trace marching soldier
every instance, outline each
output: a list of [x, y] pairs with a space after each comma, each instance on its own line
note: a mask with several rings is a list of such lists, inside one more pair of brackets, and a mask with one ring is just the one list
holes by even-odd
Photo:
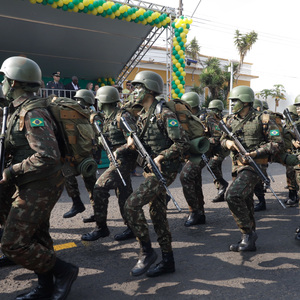
[[[81, 199], [77, 180], [75, 175], [71, 175], [73, 176], [66, 177], [65, 186], [69, 197], [71, 197], [73, 204], [70, 210], [63, 215], [63, 218], [71, 218], [84, 211], [85, 207]], [[75, 101], [77, 101], [86, 112], [93, 113], [90, 107], [94, 105], [95, 99], [93, 92], [85, 89], [82, 89], [77, 91], [74, 97]], [[91, 204], [93, 205], [94, 201], [93, 200], [93, 190], [96, 180], [96, 171], [92, 176], [88, 177], [83, 177], [84, 184], [88, 192]]]
[[[238, 86], [231, 91], [229, 99], [233, 101], [233, 114], [227, 120], [226, 125], [239, 139], [241, 143], [248, 152], [245, 157], [251, 156], [265, 175], [268, 164], [268, 158], [280, 152], [283, 148], [283, 143], [278, 126], [270, 120], [267, 124], [264, 121], [264, 114], [256, 111], [252, 107], [254, 100], [254, 92], [250, 87], [242, 86]], [[231, 137], [225, 134], [222, 136], [221, 145], [226, 149], [231, 150], [231, 155], [233, 163], [232, 169], [233, 177], [233, 182], [229, 187], [225, 198], [233, 216], [242, 234], [242, 239], [237, 243], [230, 246], [230, 251], [255, 251], [257, 238], [254, 214], [253, 196], [253, 192], [256, 185], [261, 179], [257, 172], [247, 162], [247, 160], [241, 157], [238, 149]]]
[[64, 179], [61, 172], [60, 150], [55, 136], [56, 125], [46, 108], [34, 108], [23, 115], [23, 108], [29, 103], [33, 103], [38, 97], [33, 95], [39, 90], [42, 78], [39, 66], [33, 61], [25, 57], [17, 56], [6, 59], [1, 66], [0, 72], [4, 75], [3, 86], [3, 94], [10, 103], [9, 108], [9, 120], [6, 133], [5, 146], [9, 164], [4, 170], [3, 177], [0, 182], [1, 186], [14, 184], [17, 190], [13, 196], [13, 202], [7, 217], [1, 242], [2, 252], [11, 260], [27, 269], [34, 271], [38, 277], [38, 286], [29, 293], [18, 296], [17, 300], [34, 299], [66, 299], [72, 285], [78, 274], [78, 267], [63, 261], [57, 257], [53, 248], [53, 242], [49, 233], [49, 220], [52, 209], [58, 200], [64, 188]]
[[[108, 236], [110, 233], [107, 224], [107, 217], [108, 201], [110, 196], [109, 191], [113, 189], [115, 190], [118, 199], [120, 211], [126, 225], [127, 224], [124, 212], [124, 205], [127, 198], [132, 192], [132, 187], [130, 173], [134, 168], [137, 155], [135, 151], [128, 149], [120, 154], [118, 148], [126, 143], [126, 132], [121, 129], [120, 122], [120, 117], [123, 116], [130, 120], [132, 125], [134, 126], [135, 120], [128, 112], [119, 108], [118, 104], [120, 101], [119, 94], [116, 88], [109, 86], [104, 86], [98, 89], [96, 97], [98, 101], [99, 108], [104, 114], [103, 133], [107, 139], [107, 141], [119, 164], [119, 169], [124, 179], [126, 185], [125, 187], [118, 173], [115, 165], [111, 162], [108, 169], [98, 178], [94, 188], [93, 199], [94, 197], [94, 218], [96, 222], [96, 228], [89, 233], [83, 234], [81, 239], [85, 241], [93, 241]], [[127, 228], [123, 233], [115, 235], [115, 240], [124, 240], [134, 238], [134, 233], [128, 225]]]
[[[175, 266], [171, 242], [172, 240], [166, 214], [166, 205], [165, 190], [154, 174], [149, 168], [144, 173], [145, 181], [130, 195], [125, 204], [125, 213], [128, 223], [138, 240], [140, 245], [140, 253], [138, 261], [131, 271], [131, 276], [139, 276], [146, 272], [149, 277], [157, 276], [175, 271]], [[133, 94], [135, 102], [143, 106], [137, 123], [139, 138], [144, 143], [146, 148], [169, 185], [175, 180], [184, 152], [189, 149], [188, 137], [177, 120], [176, 114], [163, 105], [160, 105], [155, 97], [163, 93], [163, 81], [160, 75], [150, 71], [143, 71], [138, 73], [132, 83], [134, 86]], [[157, 255], [151, 245], [147, 222], [144, 215], [143, 208], [145, 204], [149, 204], [149, 210], [150, 214], [162, 253], [162, 261], [153, 268], [148, 268], [155, 262]], [[123, 148], [135, 148], [133, 138], [129, 137], [127, 146]]]

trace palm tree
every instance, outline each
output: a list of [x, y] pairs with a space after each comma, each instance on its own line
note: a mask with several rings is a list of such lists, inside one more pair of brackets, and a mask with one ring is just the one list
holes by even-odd
[[275, 100], [275, 113], [277, 109], [277, 108], [279, 105], [279, 100], [286, 100], [285, 94], [283, 94], [287, 92], [286, 91], [283, 85], [279, 84], [276, 84], [272, 86], [274, 87], [271, 91], [271, 95]]
[[191, 41], [186, 47], [186, 52], [187, 56], [188, 56], [194, 60], [198, 60], [200, 53], [200, 47], [196, 38], [195, 36]]
[[255, 31], [251, 31], [250, 33], [242, 34], [241, 34], [239, 30], [236, 30], [234, 38], [234, 43], [239, 53], [240, 58], [239, 65], [237, 71], [236, 81], [237, 81], [240, 74], [240, 70], [244, 61], [244, 59], [247, 53], [251, 48], [256, 41], [257, 41], [258, 35]]

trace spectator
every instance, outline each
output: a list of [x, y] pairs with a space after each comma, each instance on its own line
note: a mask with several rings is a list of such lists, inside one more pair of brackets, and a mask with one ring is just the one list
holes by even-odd
[[76, 93], [76, 91], [80, 89], [80, 86], [78, 84], [78, 77], [76, 76], [72, 76], [72, 81], [66, 85], [65, 84], [65, 89], [68, 90], [74, 91], [75, 92], [71, 92], [67, 91], [66, 93], [66, 97], [74, 99], [74, 97]]
[[99, 85], [97, 83], [94, 88], [94, 95], [96, 95], [98, 88], [99, 90]]
[[93, 84], [94, 83], [90, 82], [86, 85], [86, 89], [92, 91], [94, 94], [93, 88]]
[[52, 94], [54, 94], [59, 97], [63, 95], [63, 93], [58, 90], [62, 89], [62, 90], [64, 89], [64, 85], [60, 82], [60, 79], [61, 75], [59, 71], [52, 73], [53, 79], [53, 81], [49, 81], [46, 86], [47, 90], [47, 94], [48, 96]]
[[131, 94], [134, 88], [131, 82], [131, 80], [128, 80], [126, 83], [126, 88], [122, 90], [124, 102], [130, 101], [133, 100], [133, 96]]

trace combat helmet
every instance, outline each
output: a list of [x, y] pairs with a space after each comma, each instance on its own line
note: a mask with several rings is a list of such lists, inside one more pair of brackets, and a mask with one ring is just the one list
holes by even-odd
[[241, 102], [248, 103], [253, 103], [254, 101], [254, 93], [252, 89], [250, 87], [246, 86], [236, 86], [238, 87], [233, 88], [230, 93], [229, 99], [233, 100], [234, 99], [240, 100]]
[[300, 95], [297, 95], [294, 102], [295, 105], [300, 105]]
[[211, 101], [210, 100], [208, 108], [211, 109], [218, 109], [219, 111], [223, 111], [224, 109], [224, 105], [222, 101], [218, 99], [215, 99]]
[[253, 103], [253, 106], [257, 111], [259, 107], [261, 112], [262, 111], [264, 110], [264, 109], [262, 101], [258, 99], [255, 99]]
[[42, 75], [41, 70], [37, 63], [32, 60], [25, 57], [19, 56], [14, 56], [5, 60], [1, 66], [0, 73], [4, 74], [7, 78], [21, 82], [35, 84], [40, 87], [42, 80]]
[[3, 99], [5, 99], [2, 89], [2, 87], [0, 84], [0, 97], [1, 101]]
[[95, 97], [101, 104], [108, 103], [106, 104], [118, 102], [120, 101], [119, 91], [114, 87], [110, 86], [101, 86], [97, 91], [96, 97]]
[[181, 100], [182, 100], [188, 103], [191, 107], [192, 108], [201, 106], [200, 105], [200, 97], [198, 93], [194, 92], [188, 92], [184, 94], [183, 94], [181, 98]]
[[143, 84], [147, 89], [154, 92], [158, 95], [162, 94], [163, 93], [164, 83], [162, 77], [158, 74], [154, 72], [150, 71], [142, 71], [138, 73], [137, 73], [133, 81], [132, 82], [133, 85], [139, 84]]
[[95, 97], [92, 91], [90, 90], [85, 89], [81, 89], [77, 91], [74, 97], [77, 100], [79, 100], [80, 104], [85, 106], [89, 106], [94, 105], [95, 101]]
[[269, 105], [268, 105], [267, 101], [265, 101], [263, 100], [262, 102], [264, 110], [268, 110], [269, 109]]

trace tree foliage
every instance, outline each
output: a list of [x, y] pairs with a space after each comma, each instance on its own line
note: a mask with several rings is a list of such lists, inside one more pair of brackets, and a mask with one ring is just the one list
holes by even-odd
[[258, 38], [258, 34], [254, 31], [249, 32], [251, 33], [241, 34], [239, 30], [236, 30], [234, 38], [234, 43], [239, 53], [240, 60], [239, 63], [236, 74], [236, 79], [237, 81], [240, 74], [240, 71], [246, 55]]
[[257, 93], [256, 92], [256, 96], [259, 98], [261, 97], [266, 101], [269, 96], [273, 98], [275, 101], [275, 113], [277, 110], [278, 105], [279, 107], [279, 101], [282, 100], [286, 100], [286, 96], [285, 95], [286, 91], [283, 85], [281, 84], [274, 84], [272, 89], [264, 89]]

